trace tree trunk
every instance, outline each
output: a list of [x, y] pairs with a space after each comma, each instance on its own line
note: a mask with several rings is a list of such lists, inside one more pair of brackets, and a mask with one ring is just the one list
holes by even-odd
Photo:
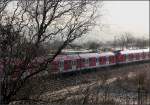
[[7, 90], [4, 86], [4, 84], [0, 84], [1, 85], [0, 88], [0, 105], [8, 105], [10, 101], [10, 96], [9, 98], [6, 94], [6, 90]]
[[0, 95], [0, 105], [8, 105], [10, 101], [10, 99], [4, 96]]

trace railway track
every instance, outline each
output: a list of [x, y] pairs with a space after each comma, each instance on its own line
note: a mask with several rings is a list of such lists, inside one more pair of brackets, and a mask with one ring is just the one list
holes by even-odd
[[[92, 82], [98, 83], [94, 81], [107, 80], [113, 78], [118, 78], [126, 76], [130, 73], [128, 72], [137, 72], [142, 70], [147, 71], [149, 71], [149, 75], [150, 73], [150, 63], [148, 62], [142, 62], [138, 63], [134, 63], [125, 65], [118, 66], [114, 66], [102, 68], [92, 70], [88, 70], [81, 72], [77, 72], [70, 74], [57, 75], [55, 78], [55, 76], [49, 77], [51, 76], [46, 76], [38, 78], [36, 78], [32, 81], [29, 80], [27, 83], [27, 86], [30, 86], [25, 89], [23, 89], [18, 93], [16, 97], [24, 98], [26, 94], [30, 96], [40, 96], [41, 94], [48, 93], [58, 92], [60, 89], [60, 91], [66, 89], [64, 88], [69, 88], [74, 87], [81, 84], [85, 84], [86, 85], [94, 83]], [[120, 95], [124, 94], [123, 91], [119, 90], [119, 86], [118, 88], [114, 87], [114, 88], [109, 87], [113, 90], [109, 92], [111, 93], [113, 97], [120, 97]], [[116, 92], [116, 90], [118, 91], [120, 92]], [[128, 91], [126, 94], [128, 95]], [[104, 89], [100, 90], [103, 91], [103, 90]], [[60, 95], [59, 93], [58, 96]]]
[[[30, 83], [31, 87], [30, 85], [27, 89], [28, 92], [29, 90], [31, 95], [37, 94], [41, 92], [43, 93], [46, 92], [51, 92], [60, 90], [71, 86], [75, 86], [80, 84], [84, 84], [91, 83], [94, 81], [106, 80], [107, 79], [114, 78], [119, 78], [129, 74], [129, 72], [135, 72], [143, 70], [150, 71], [150, 63], [148, 62], [143, 62], [141, 63], [137, 63], [125, 65], [120, 66], [116, 66], [104, 68], [101, 68], [93, 70], [89, 70], [81, 72], [77, 72], [70, 74], [57, 75], [56, 77], [54, 76], [50, 77], [50, 76], [41, 77], [33, 80], [34, 81], [30, 81], [27, 83], [27, 87]], [[19, 92], [22, 94], [23, 94], [23, 92]]]
[[116, 77], [124, 76], [124, 75], [129, 73], [130, 72], [135, 72], [143, 70], [149, 70], [150, 66], [150, 63], [148, 62], [143, 62], [141, 63], [134, 63], [126, 65], [127, 64], [123, 65], [122, 65], [118, 67], [117, 66], [101, 68], [92, 70], [88, 70], [79, 72], [75, 72], [75, 75], [74, 73], [68, 74], [64, 74], [57, 76], [55, 77], [57, 78], [52, 79], [50, 83], [52, 88], [51, 87], [51, 91], [58, 90], [66, 87], [75, 85], [82, 84], [90, 83], [90, 82], [102, 79], [106, 78], [105, 79]]

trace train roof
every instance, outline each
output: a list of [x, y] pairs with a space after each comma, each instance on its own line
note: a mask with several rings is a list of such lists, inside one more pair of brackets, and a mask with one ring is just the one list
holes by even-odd
[[86, 53], [84, 54], [79, 54], [65, 55], [58, 55], [55, 59], [55, 61], [60, 60], [70, 60], [84, 58], [97, 57], [99, 57], [101, 55], [97, 53]]
[[120, 51], [121, 54], [125, 54], [136, 53], [149, 52], [149, 49], [139, 49], [135, 50], [128, 50]]
[[104, 52], [99, 54], [101, 55], [99, 56], [111, 56], [116, 55], [112, 52]]
[[[63, 60], [70, 60], [77, 59], [86, 58], [94, 57], [98, 58], [96, 57], [107, 56], [105, 57], [109, 56], [113, 56], [116, 54], [112, 52], [104, 52], [102, 53], [87, 53], [73, 54], [69, 55], [71, 54], [62, 55], [58, 55], [55, 59], [54, 61]], [[134, 50], [128, 50], [120, 51], [120, 54], [125, 54], [136, 53], [149, 52], [149, 49], [138, 49]]]
[[97, 57], [95, 58], [102, 56], [112, 56], [115, 54], [112, 52], [104, 52], [102, 53], [86, 53], [82, 54], [84, 53], [79, 54], [65, 55], [58, 55], [55, 59], [54, 61], [61, 60], [68, 60], [79, 59], [84, 58]]

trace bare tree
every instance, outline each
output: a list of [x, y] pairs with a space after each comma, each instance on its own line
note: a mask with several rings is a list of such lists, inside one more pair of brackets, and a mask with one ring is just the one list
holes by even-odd
[[[0, 89], [1, 87], [0, 98], [1, 104], [8, 104], [12, 99], [12, 98], [23, 86], [26, 80], [43, 71], [48, 70], [48, 63], [49, 65], [61, 51], [66, 46], [73, 41], [78, 38], [90, 31], [91, 27], [95, 25], [95, 20], [97, 16], [96, 13], [96, 1], [87, 1], [85, 0], [77, 1], [47, 0], [24, 0], [12, 1], [8, 0], [5, 4], [0, 7], [1, 12], [0, 17], [0, 50], [1, 70], [0, 68], [1, 74], [1, 82]], [[41, 48], [43, 48], [43, 43], [50, 42], [54, 42], [57, 38], [63, 42], [55, 51], [53, 56], [48, 57], [38, 52], [42, 51]], [[12, 2], [15, 4], [14, 8], [10, 11], [8, 7]], [[3, 3], [5, 2], [0, 2]]]
[[123, 33], [118, 37], [115, 36], [114, 42], [114, 46], [115, 46], [119, 45], [121, 49], [128, 48], [129, 48], [133, 47], [134, 43], [134, 39], [135, 39], [132, 34], [128, 32], [125, 32]]
[[149, 44], [149, 40], [144, 37], [140, 37], [142, 38], [136, 38], [135, 43], [135, 47], [140, 48], [145, 48], [149, 46], [148, 42]]
[[112, 44], [114, 48], [119, 47], [121, 48], [119, 49], [121, 49], [128, 48], [126, 49], [133, 48], [144, 48], [148, 47], [148, 43], [149, 43], [148, 39], [147, 39], [144, 37], [134, 37], [131, 33], [127, 32], [123, 32], [125, 33], [120, 34], [120, 36], [115, 36], [114, 38], [114, 42], [113, 40]]

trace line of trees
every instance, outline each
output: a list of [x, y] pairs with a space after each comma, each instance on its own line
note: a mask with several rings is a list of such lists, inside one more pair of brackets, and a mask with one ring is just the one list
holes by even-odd
[[117, 36], [114, 37], [114, 41], [112, 43], [114, 48], [119, 47], [121, 49], [127, 48], [125, 49], [134, 48], [141, 48], [139, 49], [145, 48], [149, 46], [149, 39], [147, 39], [143, 36], [144, 37], [136, 37], [132, 35], [132, 34], [128, 32], [123, 32], [125, 33], [121, 33], [120, 36], [117, 37]]
[[141, 49], [148, 48], [149, 46], [149, 39], [143, 36], [139, 37], [135, 37], [132, 33], [128, 32], [126, 32], [122, 33], [118, 34], [120, 35], [114, 36], [114, 39], [109, 41], [96, 41], [98, 40], [94, 41], [96, 40], [92, 41], [89, 41], [81, 45], [77, 45], [81, 47], [79, 48], [93, 49], [91, 50], [101, 49], [105, 49], [109, 48], [112, 49], [110, 48], [119, 49]]

